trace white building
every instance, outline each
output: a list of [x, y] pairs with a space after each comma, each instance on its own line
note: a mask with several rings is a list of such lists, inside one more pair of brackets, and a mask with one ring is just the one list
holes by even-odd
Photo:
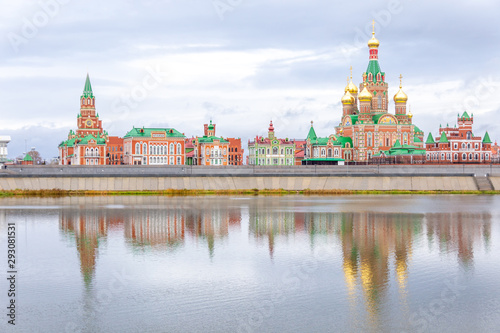
[[7, 144], [11, 141], [11, 137], [9, 136], [0, 136], [0, 162], [5, 162], [7, 159], [8, 152], [7, 148]]

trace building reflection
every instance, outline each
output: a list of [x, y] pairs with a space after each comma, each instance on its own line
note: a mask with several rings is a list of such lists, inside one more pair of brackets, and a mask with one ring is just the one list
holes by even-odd
[[278, 236], [288, 237], [298, 234], [308, 234], [312, 248], [319, 238], [330, 237], [336, 237], [342, 250], [342, 267], [347, 291], [353, 310], [358, 307], [360, 291], [362, 295], [362, 299], [371, 327], [379, 327], [380, 322], [381, 305], [389, 294], [388, 290], [393, 286], [397, 288], [401, 304], [401, 310], [407, 309], [407, 294], [409, 269], [413, 253], [414, 243], [425, 239], [425, 234], [430, 245], [436, 243], [441, 252], [456, 253], [461, 264], [469, 266], [473, 263], [474, 247], [483, 244], [487, 249], [491, 236], [491, 216], [487, 214], [453, 213], [426, 214], [384, 213], [365, 212], [355, 213], [300, 212], [300, 208], [291, 209], [282, 203], [279, 210], [272, 209], [273, 199], [264, 198], [269, 202], [259, 202], [249, 210], [249, 233], [259, 242], [268, 242], [269, 256], [273, 257], [277, 246], [284, 242], [279, 240]]
[[241, 223], [241, 207], [236, 207], [232, 208], [225, 205], [215, 203], [204, 207], [199, 207], [190, 209], [185, 212], [186, 220], [186, 228], [189, 234], [197, 241], [201, 240], [206, 241], [210, 257], [214, 255], [216, 241], [221, 241], [228, 237], [230, 228], [233, 227], [240, 227]]
[[459, 261], [464, 267], [469, 267], [473, 265], [474, 253], [474, 246], [482, 243], [488, 249], [491, 237], [491, 215], [484, 213], [441, 213], [435, 214], [429, 213], [425, 215], [427, 223], [427, 237], [430, 245], [437, 245], [441, 253], [456, 253]]
[[91, 283], [94, 274], [100, 241], [106, 238], [108, 232], [108, 228], [106, 214], [101, 210], [62, 210], [60, 216], [60, 229], [65, 233], [75, 239], [80, 262], [80, 268], [84, 281], [87, 286]]
[[124, 229], [126, 238], [133, 247], [143, 249], [152, 248], [160, 250], [169, 249], [173, 249], [183, 244], [185, 237], [185, 215], [182, 210], [175, 209], [169, 210], [161, 209], [137, 209], [132, 212], [125, 218]]

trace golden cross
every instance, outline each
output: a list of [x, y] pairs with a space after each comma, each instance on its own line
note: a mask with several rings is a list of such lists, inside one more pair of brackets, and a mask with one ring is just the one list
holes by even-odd
[[372, 22], [372, 26], [373, 30], [372, 33], [374, 36], [375, 32], [375, 20], [373, 20]]
[[350, 77], [352, 81], [352, 66], [350, 66]]
[[402, 78], [403, 78], [401, 73], [399, 79], [400, 77], [400, 89], [402, 86]]

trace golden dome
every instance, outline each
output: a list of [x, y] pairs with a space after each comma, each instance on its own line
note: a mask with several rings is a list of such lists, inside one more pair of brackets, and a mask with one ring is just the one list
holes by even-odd
[[345, 95], [342, 97], [341, 102], [344, 104], [353, 104], [354, 102], [354, 98], [349, 91], [346, 91]]
[[350, 76], [350, 81], [348, 77], [348, 83], [345, 89], [345, 92], [349, 91], [352, 94], [356, 94], [358, 93], [358, 89], [354, 83], [353, 85], [352, 78], [352, 65], [350, 68], [351, 75]]
[[402, 84], [401, 79], [402, 81], [402, 75], [400, 75], [400, 85], [399, 90], [394, 97], [394, 101], [397, 103], [406, 103], [408, 99], [408, 96], [403, 92], [402, 88]]
[[366, 83], [364, 83], [364, 87], [363, 89], [358, 96], [359, 101], [371, 101], [373, 97], [371, 93], [368, 90], [366, 86]]
[[369, 48], [378, 48], [380, 43], [379, 42], [375, 37], [375, 22], [373, 19], [373, 26], [372, 37], [369, 41], [368, 44]]

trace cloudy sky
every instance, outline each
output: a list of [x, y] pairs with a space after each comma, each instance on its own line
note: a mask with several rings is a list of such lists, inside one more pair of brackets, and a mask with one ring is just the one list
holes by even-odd
[[[9, 157], [14, 157], [35, 146], [45, 159], [57, 156], [57, 146], [76, 125], [76, 118], [87, 72], [90, 76], [98, 112], [105, 128], [111, 135], [122, 136], [134, 126], [173, 127], [189, 136], [203, 135], [203, 124], [212, 119], [217, 125], [217, 134], [226, 137], [242, 137], [245, 147], [248, 139], [265, 133], [272, 118], [278, 137], [304, 138], [313, 119], [317, 135], [328, 136], [340, 121], [342, 96], [351, 65], [355, 83], [359, 83], [368, 63], [367, 41], [370, 37], [372, 19], [377, 20], [376, 35], [380, 42], [379, 54], [381, 68], [385, 71], [391, 96], [396, 93], [401, 73], [415, 122], [426, 134], [430, 131], [436, 136], [440, 124], [455, 124], [457, 114], [466, 110], [474, 115], [474, 134], [483, 136], [487, 130], [493, 140], [500, 139], [500, 4], [497, 0], [455, 1], [400, 0], [380, 1], [272, 0], [124, 0], [88, 1], [68, 0], [12, 1], [0, 0], [0, 95], [2, 99], [0, 118], [0, 135], [10, 135]], [[394, 113], [394, 104], [391, 99], [390, 112]]]

